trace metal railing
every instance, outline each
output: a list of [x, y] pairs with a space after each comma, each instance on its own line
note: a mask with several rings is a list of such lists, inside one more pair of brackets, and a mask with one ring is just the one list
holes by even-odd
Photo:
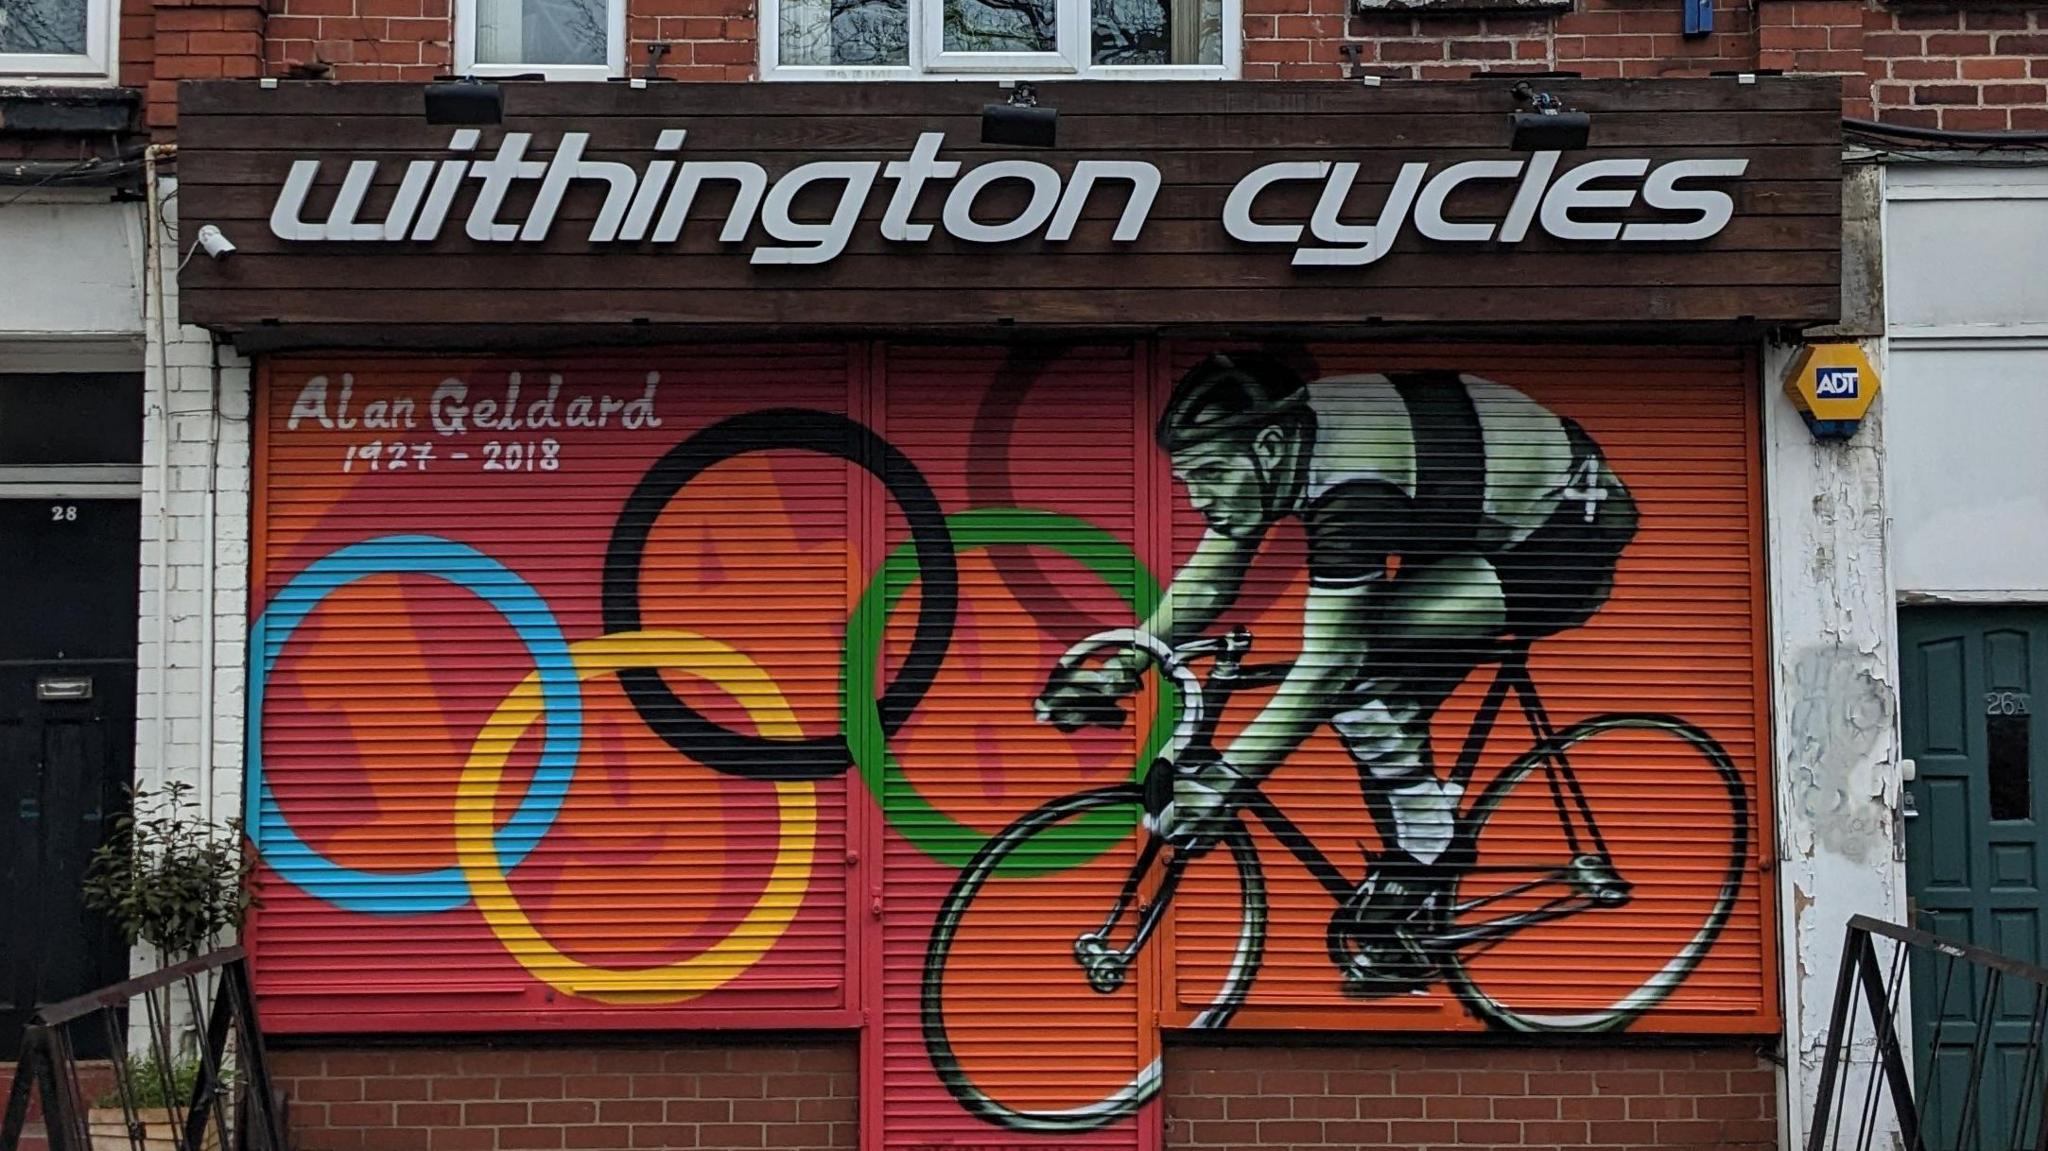
[[[39, 1007], [26, 1028], [0, 1132], [0, 1151], [17, 1151], [26, 1131], [32, 1096], [39, 1096], [48, 1151], [169, 1151], [287, 1151], [280, 1104], [271, 1089], [244, 950], [233, 946], [56, 1004]], [[87, 1036], [113, 1055], [111, 1088], [94, 1100], [81, 1086], [79, 1041]]]
[[[2044, 1024], [2048, 1024], [2048, 969], [1978, 947], [1860, 915], [1849, 920], [1807, 1151], [1842, 1151], [1868, 1151], [1879, 1145], [1917, 1151], [2048, 1151], [2048, 1112], [2042, 1106], [2048, 1073], [2042, 1054]], [[1898, 1030], [1908, 986], [1917, 988], [1910, 1049]], [[1852, 1099], [1851, 1082], [1860, 1070], [1863, 1083]], [[1887, 1110], [1897, 1134], [1883, 1130]]]

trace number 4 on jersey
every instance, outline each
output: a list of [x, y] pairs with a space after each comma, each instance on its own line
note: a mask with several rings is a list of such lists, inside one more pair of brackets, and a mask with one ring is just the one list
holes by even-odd
[[1609, 493], [1600, 476], [1600, 468], [1596, 459], [1587, 456], [1576, 463], [1566, 485], [1560, 491], [1566, 502], [1579, 501], [1583, 503], [1584, 522], [1592, 524], [1600, 504], [1609, 497]]

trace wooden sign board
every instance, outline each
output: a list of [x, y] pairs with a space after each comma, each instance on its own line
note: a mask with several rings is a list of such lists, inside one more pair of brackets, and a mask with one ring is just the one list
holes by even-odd
[[1056, 147], [1040, 149], [981, 144], [981, 108], [1005, 96], [995, 84], [504, 84], [503, 124], [469, 129], [428, 124], [422, 85], [199, 82], [181, 86], [179, 209], [185, 229], [218, 226], [236, 251], [188, 262], [180, 280], [183, 319], [232, 334], [245, 345], [466, 345], [723, 332], [1261, 329], [1701, 333], [1833, 321], [1839, 308], [1840, 96], [1833, 78], [1539, 82], [1560, 101], [1592, 118], [1585, 149], [1517, 152], [1511, 144], [1511, 77], [1445, 83], [1095, 82], [1040, 85], [1039, 102], [1059, 112]]

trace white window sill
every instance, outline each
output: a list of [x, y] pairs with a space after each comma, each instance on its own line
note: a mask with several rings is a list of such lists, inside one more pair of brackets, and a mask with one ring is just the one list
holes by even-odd
[[1170, 80], [1227, 80], [1236, 78], [1236, 70], [1222, 65], [1153, 65], [1096, 66], [1080, 72], [1015, 72], [991, 70], [984, 72], [925, 72], [906, 67], [763, 65], [760, 76], [765, 80], [792, 82], [819, 81], [893, 81], [986, 83], [1023, 81], [1046, 82], [1081, 80], [1157, 81]]
[[115, 86], [116, 78], [106, 65], [82, 56], [0, 54], [0, 87], [108, 87]]
[[527, 65], [505, 64], [473, 64], [467, 70], [468, 74], [480, 79], [499, 79], [516, 76], [538, 76], [547, 82], [606, 82], [616, 78], [623, 78], [623, 72], [606, 65]]

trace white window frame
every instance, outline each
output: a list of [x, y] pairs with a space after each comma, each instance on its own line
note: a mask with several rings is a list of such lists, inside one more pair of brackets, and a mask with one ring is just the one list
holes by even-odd
[[626, 75], [626, 0], [607, 0], [606, 26], [607, 36], [606, 64], [519, 64], [481, 63], [476, 59], [477, 39], [476, 34], [477, 0], [455, 0], [455, 69], [460, 74], [484, 79], [537, 74], [550, 81], [605, 81]]
[[908, 66], [789, 65], [780, 63], [780, 7], [783, 0], [760, 0], [761, 77], [766, 80], [787, 81], [887, 80], [952, 81], [990, 77], [1037, 80], [1080, 79], [1158, 80], [1235, 79], [1240, 75], [1243, 9], [1241, 0], [1222, 0], [1221, 33], [1222, 63], [1213, 65], [1095, 65], [1088, 60], [1092, 50], [1092, 0], [1057, 0], [1058, 50], [1050, 53], [945, 52], [942, 46], [943, 0], [910, 0]]
[[61, 53], [0, 53], [0, 82], [9, 85], [110, 85], [115, 82], [118, 63], [119, 31], [115, 5], [118, 0], [85, 0], [87, 7], [86, 52], [77, 54]]

